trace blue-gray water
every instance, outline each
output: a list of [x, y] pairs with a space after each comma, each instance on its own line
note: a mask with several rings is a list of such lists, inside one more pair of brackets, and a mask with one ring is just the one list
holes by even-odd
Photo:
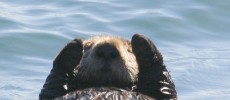
[[226, 100], [230, 98], [230, 32], [230, 0], [140, 0], [125, 0], [127, 1], [119, 0], [0, 0], [0, 100], [31, 100], [38, 99], [38, 95], [46, 78], [52, 66], [52, 60], [63, 46], [69, 41], [74, 38], [80, 38], [85, 39], [91, 36], [102, 34], [111, 34], [130, 39], [134, 33], [141, 33], [153, 40], [164, 56], [165, 63], [170, 71], [177, 88], [179, 100], [214, 100], [219, 99]]

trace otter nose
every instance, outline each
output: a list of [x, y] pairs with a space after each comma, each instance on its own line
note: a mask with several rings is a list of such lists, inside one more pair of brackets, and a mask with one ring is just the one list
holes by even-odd
[[102, 44], [104, 45], [99, 45], [96, 49], [95, 56], [96, 54], [96, 57], [100, 58], [109, 59], [113, 59], [119, 56], [119, 52], [118, 52], [117, 48], [110, 44]]

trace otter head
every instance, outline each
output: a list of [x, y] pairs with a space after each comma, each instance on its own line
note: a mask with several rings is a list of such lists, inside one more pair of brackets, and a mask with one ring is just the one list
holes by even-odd
[[137, 81], [138, 67], [138, 65], [135, 56], [132, 51], [132, 47], [130, 41], [116, 37], [110, 36], [97, 36], [99, 37], [94, 37], [83, 42], [84, 48], [83, 52], [83, 56], [79, 65], [78, 66], [78, 78], [82, 85], [83, 84], [87, 87], [109, 86], [122, 87], [126, 87], [133, 83]]

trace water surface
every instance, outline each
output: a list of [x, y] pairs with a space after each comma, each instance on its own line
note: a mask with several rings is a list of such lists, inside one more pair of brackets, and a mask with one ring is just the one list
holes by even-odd
[[229, 66], [230, 42], [230, 19], [230, 1], [228, 0], [176, 0], [171, 1], [159, 0], [152, 0], [138, 1], [128, 0], [124, 1], [120, 0], [56, 0], [41, 0], [37, 1], [25, 0], [19, 0], [15, 1], [7, 0], [0, 0], [0, 61], [0, 100], [31, 100], [38, 99], [38, 95], [43, 84], [52, 67], [52, 60], [63, 46], [69, 41], [75, 38], [85, 39], [95, 35], [114, 35], [130, 39], [134, 33], [141, 33], [150, 38], [157, 46], [164, 56], [164, 60], [172, 76], [177, 88], [179, 100], [213, 100], [230, 98], [230, 70]]

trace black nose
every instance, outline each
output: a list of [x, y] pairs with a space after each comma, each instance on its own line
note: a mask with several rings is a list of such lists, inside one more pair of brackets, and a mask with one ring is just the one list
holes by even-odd
[[110, 44], [102, 44], [98, 46], [94, 49], [96, 49], [95, 53], [96, 57], [100, 58], [109, 59], [107, 60], [112, 59], [113, 59], [119, 56], [119, 53], [116, 47]]

